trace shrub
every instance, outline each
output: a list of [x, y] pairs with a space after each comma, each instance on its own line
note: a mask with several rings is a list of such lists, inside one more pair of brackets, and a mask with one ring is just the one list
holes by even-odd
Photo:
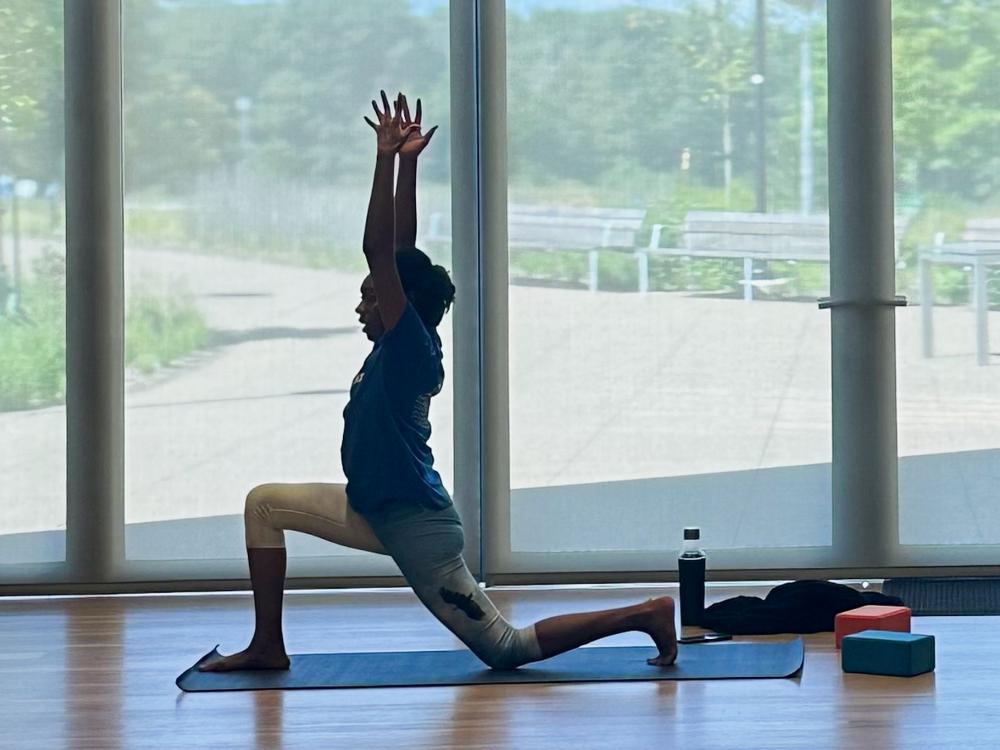
[[[33, 263], [33, 275], [23, 285], [18, 310], [0, 317], [0, 411], [33, 408], [64, 403], [66, 395], [66, 352], [65, 263], [62, 254], [47, 250]], [[208, 332], [204, 319], [189, 298], [179, 293], [157, 296], [145, 291], [129, 295], [126, 319], [126, 365], [147, 372], [169, 364], [205, 344]], [[0, 278], [0, 297], [7, 299], [5, 280]]]

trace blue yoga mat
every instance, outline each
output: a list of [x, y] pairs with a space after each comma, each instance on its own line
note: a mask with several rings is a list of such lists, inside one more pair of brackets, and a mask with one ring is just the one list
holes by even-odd
[[431, 686], [503, 683], [623, 681], [776, 678], [793, 677], [803, 666], [804, 650], [802, 638], [779, 642], [729, 642], [681, 645], [677, 662], [671, 667], [650, 666], [645, 661], [658, 653], [654, 647], [584, 647], [508, 671], [495, 671], [486, 667], [469, 651], [374, 652], [290, 655], [290, 670], [253, 670], [219, 673], [198, 671], [197, 665], [219, 656], [217, 647], [205, 655], [176, 679], [177, 686], [187, 692], [238, 690]]

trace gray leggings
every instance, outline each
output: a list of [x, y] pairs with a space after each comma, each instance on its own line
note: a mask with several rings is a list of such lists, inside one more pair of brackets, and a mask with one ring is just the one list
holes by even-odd
[[542, 658], [534, 627], [514, 628], [499, 612], [472, 576], [463, 559], [464, 537], [460, 519], [453, 506], [439, 511], [399, 506], [386, 513], [367, 519], [352, 511], [343, 484], [312, 483], [308, 484], [265, 484], [254, 488], [247, 496], [245, 515], [246, 547], [285, 547], [283, 530], [301, 531], [346, 546], [371, 552], [391, 555], [415, 593], [427, 608], [486, 664], [493, 669], [510, 669]]

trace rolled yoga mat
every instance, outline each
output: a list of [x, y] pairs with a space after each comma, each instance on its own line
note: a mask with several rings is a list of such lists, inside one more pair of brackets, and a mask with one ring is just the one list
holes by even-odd
[[804, 650], [802, 638], [779, 642], [732, 642], [680, 645], [677, 662], [671, 667], [650, 666], [645, 661], [658, 653], [654, 647], [583, 647], [509, 671], [495, 671], [486, 667], [469, 651], [372, 652], [292, 655], [290, 670], [251, 670], [220, 673], [197, 671], [198, 664], [218, 657], [217, 646], [176, 679], [177, 686], [187, 692], [238, 690], [435, 686], [499, 683], [682, 680], [742, 678], [783, 678], [793, 676], [803, 666]]

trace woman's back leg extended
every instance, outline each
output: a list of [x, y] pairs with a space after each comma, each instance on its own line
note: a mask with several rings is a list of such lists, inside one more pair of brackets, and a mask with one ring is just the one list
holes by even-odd
[[487, 665], [496, 669], [509, 669], [546, 658], [608, 636], [632, 630], [644, 632], [651, 636], [660, 653], [650, 663], [670, 665], [677, 655], [673, 601], [668, 597], [617, 609], [556, 616], [519, 629], [507, 621], [469, 571], [462, 556], [464, 537], [460, 519], [453, 508], [437, 511], [423, 511], [377, 526], [378, 533], [418, 597], [431, 612]]

